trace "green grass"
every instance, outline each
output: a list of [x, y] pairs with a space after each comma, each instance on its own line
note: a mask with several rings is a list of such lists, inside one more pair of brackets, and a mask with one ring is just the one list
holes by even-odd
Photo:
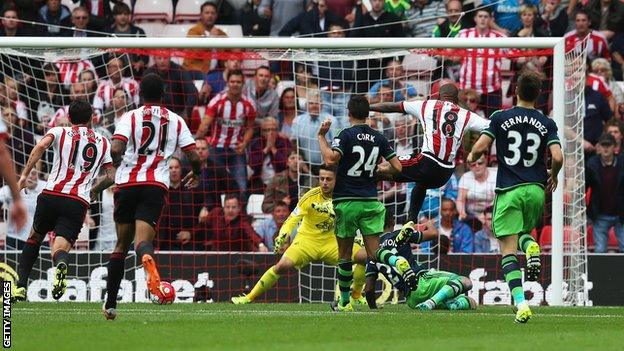
[[240, 306], [225, 304], [176, 304], [168, 306], [159, 306], [148, 304], [119, 304], [117, 321], [105, 321], [101, 313], [101, 305], [89, 303], [20, 303], [12, 306], [12, 350], [78, 350], [83, 351], [108, 350], [312, 350], [316, 351], [327, 350], [495, 350], [499, 351], [516, 350], [622, 350], [624, 338], [624, 308], [555, 308], [549, 307], [533, 308], [534, 318], [526, 325], [515, 325], [510, 307], [481, 307], [476, 311], [455, 312], [437, 311], [427, 313], [412, 311], [404, 305], [388, 306], [378, 312], [360, 308], [357, 312], [345, 314], [329, 312], [327, 304], [255, 304]]

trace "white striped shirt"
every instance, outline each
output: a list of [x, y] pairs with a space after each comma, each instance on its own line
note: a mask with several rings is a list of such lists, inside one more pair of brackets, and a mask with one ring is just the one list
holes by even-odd
[[[582, 50], [586, 47], [588, 56], [591, 60], [601, 57], [610, 60], [611, 58], [606, 37], [601, 32], [592, 30], [585, 37], [581, 38], [578, 36], [576, 30], [572, 30], [564, 35], [566, 52], [574, 50], [575, 53], [580, 54]], [[583, 42], [587, 38], [584, 46], [578, 44]]]
[[93, 72], [96, 80], [97, 80], [97, 76], [96, 71], [94, 66], [90, 60], [84, 60], [76, 62], [66, 62], [60, 61], [56, 63], [60, 79], [60, 83], [61, 83], [67, 87], [69, 87], [74, 83], [79, 81], [79, 77], [81, 72], [85, 70], [89, 70]]
[[[497, 48], [493, 49], [476, 49], [467, 49], [461, 60], [460, 77], [460, 89], [473, 89], [482, 94], [484, 94], [495, 91], [501, 88], [502, 81], [501, 74], [502, 61], [499, 55], [503, 53], [504, 49]], [[468, 28], [462, 30], [457, 34], [457, 38], [497, 38], [506, 37], [501, 33], [493, 30], [489, 30], [482, 36], [476, 28]]]
[[182, 117], [161, 106], [145, 105], [124, 114], [116, 127], [113, 138], [127, 142], [126, 150], [121, 163], [117, 170], [115, 182], [119, 186], [142, 185], [155, 185], [168, 189], [170, 183], [168, 161], [179, 146], [184, 150], [195, 149], [195, 141]]
[[128, 77], [122, 77], [121, 81], [117, 84], [114, 84], [111, 79], [104, 80], [100, 80], [93, 102], [93, 108], [102, 112], [111, 105], [114, 92], [117, 87], [123, 87], [126, 97], [131, 100], [126, 103], [134, 103], [135, 107], [139, 105], [139, 83], [133, 79]]
[[208, 105], [205, 113], [213, 117], [213, 123], [211, 136], [209, 141], [212, 146], [219, 148], [229, 148], [234, 149], [238, 142], [242, 141], [246, 128], [247, 123], [255, 121], [256, 115], [256, 111], [254, 102], [243, 94], [239, 101], [234, 103], [228, 99], [226, 90], [215, 96]]

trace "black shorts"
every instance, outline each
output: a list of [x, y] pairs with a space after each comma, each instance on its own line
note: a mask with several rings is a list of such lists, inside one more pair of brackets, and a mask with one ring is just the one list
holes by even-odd
[[116, 223], [133, 223], [137, 220], [143, 221], [155, 227], [158, 224], [163, 206], [165, 201], [166, 191], [164, 188], [152, 185], [141, 185], [137, 186], [128, 186], [117, 189], [114, 195], [114, 219]]
[[452, 168], [443, 167], [429, 157], [422, 154], [415, 154], [417, 155], [404, 156], [400, 156], [399, 160], [402, 166], [402, 170], [400, 174], [394, 177], [394, 180], [398, 182], [415, 182], [429, 189], [442, 187], [448, 182], [454, 171], [454, 167]]
[[36, 233], [44, 235], [50, 231], [54, 231], [56, 235], [64, 238], [73, 244], [78, 237], [82, 227], [88, 207], [85, 203], [74, 198], [46, 193], [41, 193], [37, 199], [37, 204], [33, 220], [33, 229]]

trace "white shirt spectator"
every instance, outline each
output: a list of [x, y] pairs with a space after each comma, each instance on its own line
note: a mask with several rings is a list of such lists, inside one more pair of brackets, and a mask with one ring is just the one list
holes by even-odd
[[[496, 168], [488, 168], [488, 173], [487, 178], [484, 182], [480, 182], [475, 179], [475, 174], [471, 171], [464, 174], [460, 179], [458, 187], [460, 190], [465, 189], [466, 195], [465, 211], [467, 215], [479, 216], [483, 213], [486, 207], [492, 205], [495, 193], [497, 170]], [[457, 210], [461, 212], [461, 208]]]

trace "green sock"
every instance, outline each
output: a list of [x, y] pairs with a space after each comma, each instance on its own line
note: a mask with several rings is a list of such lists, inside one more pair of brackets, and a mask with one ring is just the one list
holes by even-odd
[[511, 294], [516, 305], [517, 305], [525, 301], [524, 292], [522, 285], [521, 274], [520, 267], [516, 255], [511, 254], [503, 257], [501, 262], [502, 270], [505, 276], [505, 279], [508, 284]]
[[528, 245], [532, 243], [532, 242], [536, 242], [532, 235], [528, 234], [521, 234], [518, 240], [518, 246], [521, 251], [526, 253], [526, 252]]
[[462, 284], [459, 281], [451, 280], [430, 298], [435, 302], [438, 307], [444, 302], [449, 299], [454, 298], [462, 292], [463, 288]]
[[274, 270], [274, 265], [265, 272], [247, 296], [250, 301], [254, 301], [258, 297], [272, 287], [279, 279], [280, 275], [276, 274]]
[[339, 302], [341, 306], [345, 306], [350, 300], [350, 295], [351, 287], [353, 279], [353, 271], [352, 262], [349, 260], [339, 260], [338, 265], [338, 283], [340, 291], [340, 298]]

